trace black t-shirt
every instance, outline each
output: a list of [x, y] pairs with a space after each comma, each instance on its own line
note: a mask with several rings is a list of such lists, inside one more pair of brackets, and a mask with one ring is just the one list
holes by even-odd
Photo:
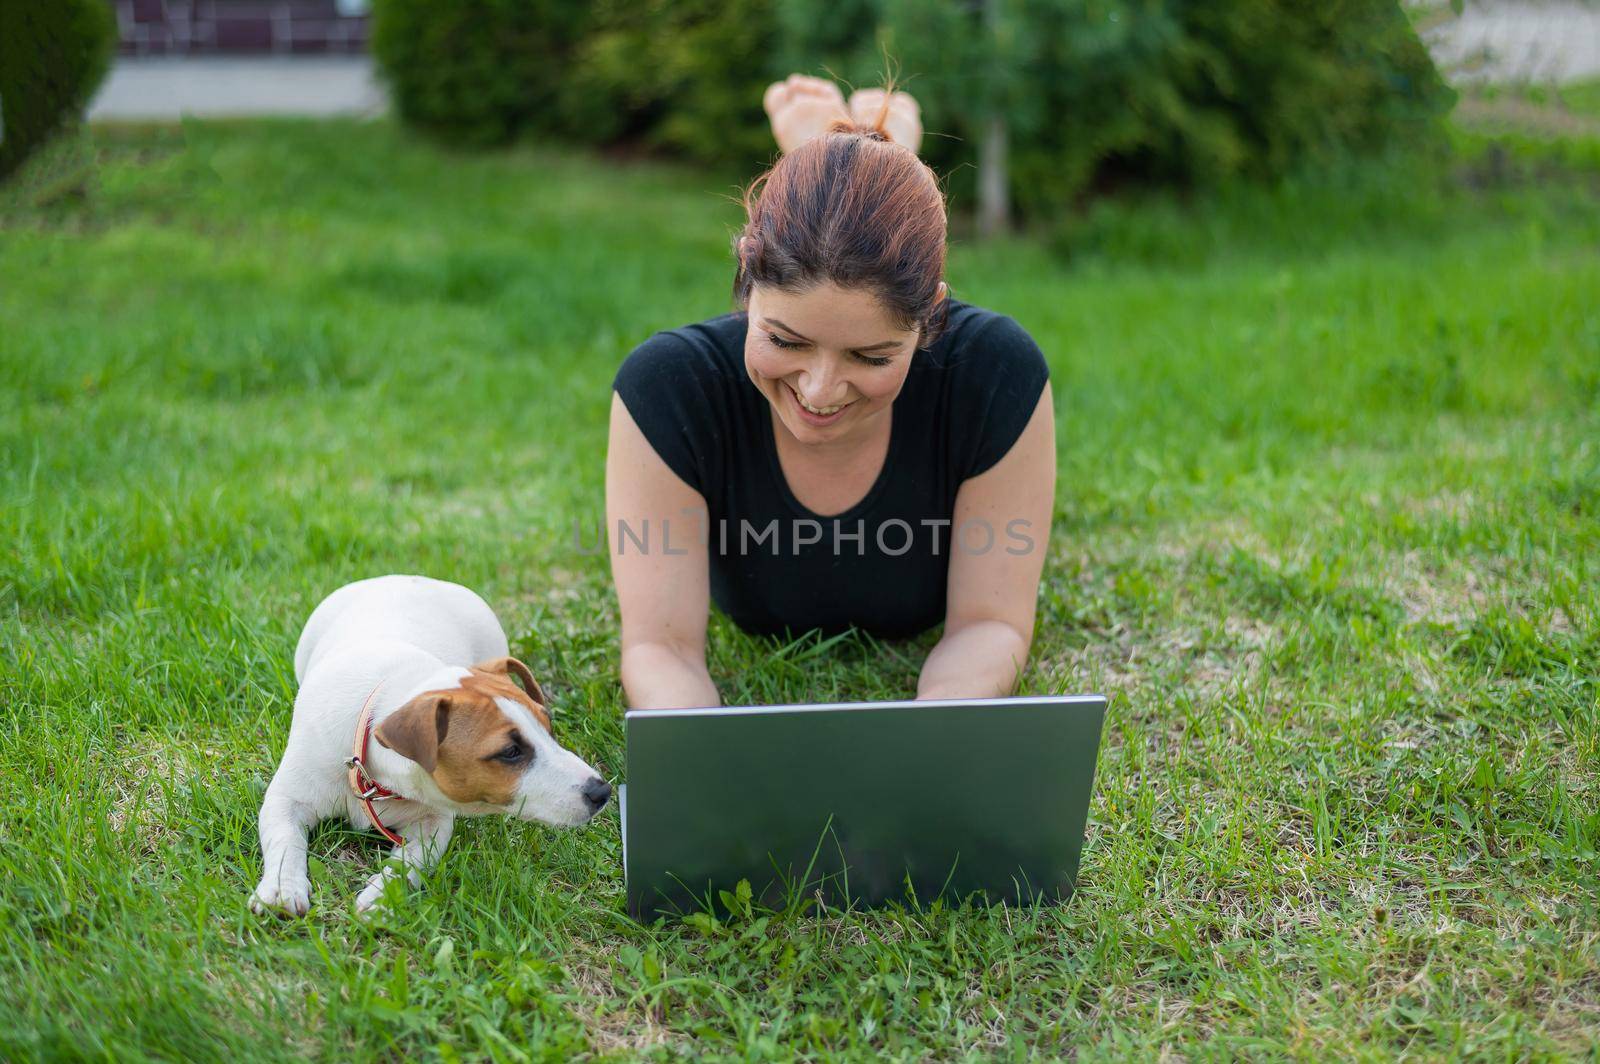
[[883, 469], [861, 502], [836, 515], [818, 516], [795, 499], [780, 468], [770, 402], [748, 377], [743, 360], [748, 316], [737, 312], [653, 335], [629, 355], [614, 378], [614, 388], [661, 460], [707, 501], [706, 516], [671, 519], [670, 544], [661, 543], [661, 530], [638, 528], [638, 519], [618, 514], [633, 535], [618, 533], [619, 550], [708, 549], [711, 599], [742, 629], [758, 634], [842, 631], [852, 625], [879, 637], [900, 638], [923, 632], [944, 619], [951, 538], [959, 532], [961, 550], [1043, 549], [1039, 531], [1018, 526], [950, 528], [957, 492], [963, 481], [989, 469], [1009, 451], [1028, 421], [1048, 379], [1048, 366], [1033, 339], [1010, 317], [952, 300], [946, 331], [931, 347], [914, 352], [905, 382], [889, 410], [891, 437]]

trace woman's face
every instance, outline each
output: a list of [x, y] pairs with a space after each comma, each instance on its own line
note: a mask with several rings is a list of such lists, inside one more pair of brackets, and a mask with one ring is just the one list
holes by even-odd
[[919, 330], [904, 330], [871, 290], [844, 288], [825, 282], [803, 291], [755, 286], [748, 300], [749, 323], [745, 346], [745, 362], [748, 375], [799, 443], [817, 444], [855, 437], [890, 406], [902, 387], [919, 339]]

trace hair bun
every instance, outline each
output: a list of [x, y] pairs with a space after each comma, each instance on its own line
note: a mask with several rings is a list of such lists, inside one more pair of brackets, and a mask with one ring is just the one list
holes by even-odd
[[887, 132], [881, 125], [871, 125], [858, 123], [852, 120], [840, 119], [832, 123], [829, 128], [829, 132], [857, 135], [885, 142], [892, 143], [892, 139]]

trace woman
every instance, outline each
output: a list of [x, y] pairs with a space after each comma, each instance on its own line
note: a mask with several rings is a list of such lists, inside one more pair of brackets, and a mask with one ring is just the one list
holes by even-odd
[[947, 215], [937, 179], [915, 153], [921, 131], [915, 102], [907, 94], [865, 89], [846, 102], [831, 82], [796, 76], [770, 87], [764, 100], [783, 156], [746, 193], [747, 223], [736, 242], [735, 298], [744, 310], [655, 335], [631, 353], [614, 380], [606, 479], [608, 539], [621, 614], [622, 683], [631, 707], [676, 708], [721, 705], [704, 660], [709, 598], [751, 633], [837, 632], [851, 626], [885, 638], [905, 637], [945, 623], [920, 673], [917, 699], [1009, 695], [1029, 653], [1054, 497], [1055, 459], [1053, 407], [1046, 363], [1030, 337], [1011, 318], [952, 300], [943, 279]]

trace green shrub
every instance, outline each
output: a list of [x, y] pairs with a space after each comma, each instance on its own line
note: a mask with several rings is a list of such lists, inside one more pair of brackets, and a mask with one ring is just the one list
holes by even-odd
[[0, 180], [10, 175], [48, 139], [77, 122], [107, 72], [116, 42], [115, 23], [109, 6], [102, 0], [8, 0], [0, 6], [0, 150]]
[[591, 144], [635, 143], [712, 164], [736, 161], [747, 168], [769, 158], [774, 150], [761, 107], [761, 94], [776, 67], [771, 52], [774, 23], [771, 0], [543, 0], [534, 4], [521, 0], [378, 0], [374, 9], [373, 49], [403, 121], [451, 142], [482, 145], [503, 143], [522, 133], [553, 134]]
[[460, 142], [497, 143], [529, 130], [590, 144], [634, 143], [750, 173], [775, 151], [759, 101], [766, 83], [791, 71], [834, 72], [858, 85], [880, 84], [888, 56], [924, 107], [924, 156], [946, 179], [958, 207], [971, 200], [979, 142], [992, 114], [1003, 115], [1008, 126], [1011, 198], [1024, 215], [1048, 218], [1095, 192], [1131, 183], [1180, 187], [1212, 184], [1237, 176], [1275, 178], [1317, 162], [1381, 148], [1430, 129], [1452, 100], [1395, 0], [1334, 0], [1315, 6], [1292, 0], [1240, 0], [1202, 5], [1176, 0], [960, 0], [541, 0], [377, 1], [375, 48], [405, 120]]
[[571, 77], [575, 53], [592, 28], [591, 5], [565, 0], [380, 0], [373, 8], [372, 50], [401, 119], [447, 141], [480, 147], [502, 144], [525, 132], [554, 132], [561, 129], [558, 103], [567, 80]]
[[584, 48], [575, 69], [565, 114], [574, 135], [589, 141], [631, 140], [703, 163], [735, 165], [746, 171], [769, 162], [776, 150], [760, 103], [764, 89], [779, 73], [773, 48], [776, 25], [772, 0], [611, 0], [596, 7], [596, 31]]
[[1313, 6], [1292, 0], [1242, 0], [1197, 4], [1176, 0], [991, 0], [993, 11], [957, 0], [858, 0], [844, 8], [857, 22], [848, 26], [831, 5], [796, 0], [782, 9], [788, 61], [814, 71], [825, 65], [855, 80], [872, 83], [887, 51], [895, 57], [924, 108], [926, 159], [951, 177], [951, 194], [959, 202], [970, 195], [978, 143], [989, 114], [998, 111], [1008, 122], [1012, 199], [1026, 215], [1050, 214], [1092, 192], [1129, 184], [1205, 185], [1236, 176], [1276, 178], [1315, 161], [1370, 151], [1432, 131], [1454, 100], [1395, 0], [1334, 0]]

